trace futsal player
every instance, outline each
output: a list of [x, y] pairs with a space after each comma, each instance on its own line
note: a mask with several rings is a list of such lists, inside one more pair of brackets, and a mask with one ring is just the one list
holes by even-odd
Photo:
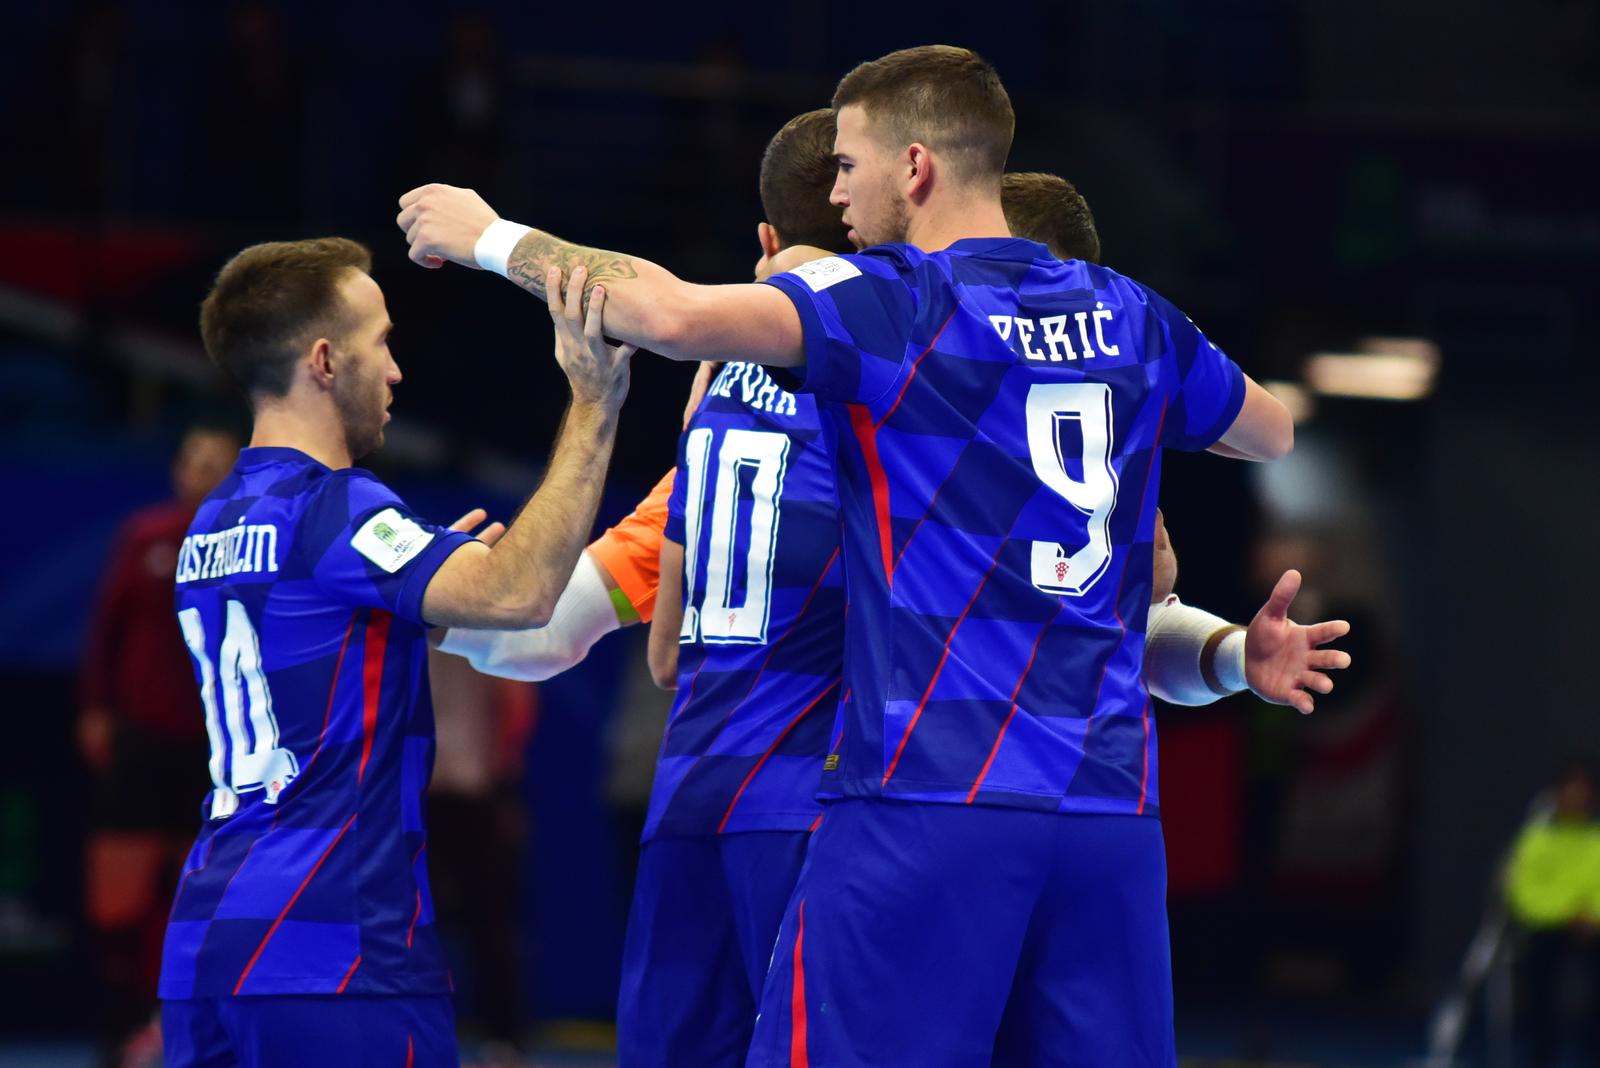
[[[1042, 248], [1007, 236], [998, 183], [1011, 132], [1010, 105], [991, 69], [961, 49], [921, 49], [887, 58], [840, 85], [837, 200], [864, 243], [897, 242], [861, 256], [828, 258], [773, 280], [782, 302], [757, 287], [691, 287], [650, 263], [517, 228], [462, 191], [427, 186], [403, 197], [400, 220], [419, 263], [489, 264], [538, 293], [546, 266], [582, 266], [611, 290], [607, 332], [681, 359], [732, 356], [803, 369], [803, 388], [819, 394], [840, 433], [839, 473], [849, 604], [844, 734], [824, 770], [824, 791], [837, 796], [812, 847], [768, 983], [751, 1063], [968, 1064], [1067, 1050], [1089, 1063], [1171, 1063], [1171, 1028], [1160, 834], [1156, 814], [1147, 695], [1137, 684], [1160, 448], [1217, 446], [1256, 459], [1282, 454], [1293, 440], [1287, 414], [1157, 295], [1101, 267], [1053, 261]], [[1329, 680], [1309, 670], [1296, 685], [1325, 690]]]
[[462, 531], [483, 521], [477, 510], [449, 529], [429, 523], [356, 462], [380, 446], [400, 371], [388, 349], [390, 319], [366, 249], [346, 239], [253, 245], [227, 262], [202, 306], [201, 328], [208, 354], [246, 391], [254, 416], [253, 438], [226, 479], [199, 507], [176, 566], [178, 620], [194, 664], [209, 737], [211, 788], [168, 924], [160, 986], [166, 1063], [173, 1068], [315, 1064], [456, 1065], [449, 976], [432, 922], [423, 809], [434, 747], [423, 640], [427, 623], [501, 628], [546, 623], [593, 520], [627, 382], [630, 346], [608, 347], [598, 333], [604, 292], [593, 292], [586, 332], [578, 276], [564, 299], [554, 277], [549, 303], [572, 400], [541, 487], [508, 529], [490, 528], [493, 548]]

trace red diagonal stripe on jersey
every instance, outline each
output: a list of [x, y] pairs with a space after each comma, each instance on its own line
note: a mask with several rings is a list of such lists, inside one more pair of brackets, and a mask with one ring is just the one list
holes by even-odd
[[237, 996], [248, 976], [277, 930], [304, 890], [331, 853], [357, 819], [354, 813], [343, 826], [333, 840], [323, 852], [272, 924], [238, 979], [233, 994]]
[[413, 1068], [414, 1064], [414, 1044], [413, 1037], [408, 1031], [407, 1042], [407, 1052], [405, 1068]]
[[[420, 882], [416, 892], [416, 902], [414, 914], [407, 932], [406, 945], [408, 949], [412, 947], [414, 933], [422, 908], [421, 889]], [[425, 841], [414, 854], [411, 866], [413, 870], [426, 847]]]
[[362, 958], [359, 953], [336, 990], [336, 994], [343, 994], [349, 983], [359, 967]]
[[381, 696], [382, 678], [388, 631], [392, 617], [387, 611], [375, 610], [367, 624], [363, 671], [363, 746], [358, 768], [358, 784], [363, 778], [373, 745]]
[[343, 662], [355, 625], [361, 613], [360, 608], [353, 611], [339, 651], [331, 681], [325, 711], [325, 717], [316, 747], [301, 774], [307, 775], [320, 754], [331, 718], [331, 714]]
[[875, 428], [865, 405], [847, 405], [852, 429], [860, 445], [872, 492], [882, 560], [886, 584], [890, 582], [892, 574], [891, 524], [887, 478], [878, 453]]
[[796, 715], [761, 756], [742, 782], [732, 799], [717, 829], [717, 833], [722, 834], [746, 788], [783, 741], [804, 718], [831, 692], [839, 685], [839, 680], [834, 680]]
[[[1117, 645], [1107, 657], [1095, 689], [1094, 697], [1085, 724], [1082, 746], [1086, 757], [1089, 738], [1089, 733], [1111, 659], [1116, 655], [1126, 637], [1126, 625], [1120, 614], [1120, 602], [1128, 571], [1124, 564], [1114, 604], [1114, 615], [1119, 626], [1119, 639]], [[1161, 447], [1161, 436], [1169, 402], [1164, 399], [1153, 442], [1144, 482], [1144, 492], [1148, 493], [1150, 486], [1149, 480], [1154, 461]]]
[[898, 407], [916, 374], [922, 361], [930, 354], [944, 331], [953, 319], [960, 305], [958, 305], [935, 334], [929, 344], [913, 363], [912, 367], [895, 400], [883, 417], [877, 421], [876, 426], [881, 427], [893, 414]]
[[416, 899], [414, 913], [409, 925], [406, 940], [406, 946], [409, 950], [412, 946], [415, 928], [420, 916], [422, 908], [422, 900], [419, 886], [416, 892]]
[[886, 786], [892, 776], [930, 697], [950, 653], [950, 646], [955, 634], [977, 600], [988, 580], [996, 569], [1006, 541], [1002, 537], [996, 549], [990, 565], [971, 598], [954, 623], [944, 643], [943, 651], [925, 691], [897, 746], [896, 751], [882, 779], [881, 786]]
[[1017, 682], [1010, 699], [1011, 703], [1008, 713], [1001, 727], [991, 750], [966, 799], [967, 804], [972, 803], [992, 766], [1007, 730], [1017, 710], [1020, 691], [1034, 663], [1042, 639], [1065, 607], [1062, 603], [1054, 616], [1044, 624], [1034, 642], [1026, 665]]
[[[718, 737], [733, 715], [749, 698], [772, 661], [777, 650], [787, 638], [795, 632], [839, 555], [841, 549], [836, 546], [826, 562], [798, 611], [783, 634], [770, 644], [767, 654], [744, 695], [736, 702], [730, 705], [718, 727]], [[709, 754], [709, 748], [698, 757], [688, 774], [692, 775], [696, 766]], [[692, 680], [689, 694], [680, 707], [686, 707], [693, 696], [693, 684]], [[695, 680], [706, 662], [703, 658], [694, 675]], [[669, 734], [672, 725], [668, 723]]]
[[798, 906], [796, 938], [792, 965], [793, 973], [791, 999], [791, 1035], [790, 1068], [809, 1068], [807, 1045], [807, 1031], [804, 969], [802, 953], [804, 928], [804, 911], [805, 899], [801, 898]]
[[1150, 741], [1150, 725], [1149, 721], [1150, 699], [1148, 695], [1142, 712], [1144, 740], [1143, 749], [1143, 767], [1141, 779], [1140, 796], [1136, 814], [1142, 815], [1146, 804], [1149, 769]]

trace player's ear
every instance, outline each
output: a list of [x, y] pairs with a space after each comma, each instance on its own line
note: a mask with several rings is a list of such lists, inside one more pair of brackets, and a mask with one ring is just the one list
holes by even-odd
[[776, 255], [781, 247], [779, 234], [770, 223], [764, 221], [758, 224], [758, 241], [765, 257], [770, 258]]
[[919, 202], [926, 197], [931, 188], [934, 171], [933, 159], [928, 149], [920, 143], [913, 143], [907, 149], [904, 156], [905, 174], [905, 191], [908, 198]]
[[332, 350], [331, 342], [326, 338], [318, 338], [311, 343], [304, 358], [304, 363], [313, 382], [323, 388], [331, 388], [334, 377]]

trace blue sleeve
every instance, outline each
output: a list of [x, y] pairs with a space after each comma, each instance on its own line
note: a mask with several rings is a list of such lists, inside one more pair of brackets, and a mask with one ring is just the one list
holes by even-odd
[[883, 396], [901, 376], [909, 355], [909, 344], [917, 312], [917, 294], [909, 282], [909, 269], [902, 259], [882, 252], [857, 256], [833, 256], [809, 262], [792, 271], [767, 279], [794, 303], [802, 322], [806, 360], [799, 382], [791, 375], [775, 375], [786, 388], [811, 393], [826, 401], [869, 404]]
[[1216, 443], [1232, 425], [1243, 406], [1246, 379], [1241, 369], [1202, 333], [1189, 318], [1166, 300], [1146, 289], [1164, 346], [1163, 359], [1170, 359], [1174, 393], [1169, 404], [1162, 436], [1162, 445], [1184, 451], [1201, 451]]
[[387, 610], [402, 619], [426, 626], [421, 613], [424, 592], [430, 580], [449, 555], [472, 537], [431, 523], [416, 516], [398, 496], [367, 472], [351, 469], [329, 479], [303, 517], [314, 543], [323, 546], [312, 565], [312, 577], [329, 596], [340, 603]]
[[677, 465], [671, 492], [668, 499], [667, 516], [663, 531], [664, 538], [680, 545], [685, 543], [685, 523], [686, 489], [689, 480], [686, 473], [685, 446], [688, 432], [679, 435], [677, 446]]

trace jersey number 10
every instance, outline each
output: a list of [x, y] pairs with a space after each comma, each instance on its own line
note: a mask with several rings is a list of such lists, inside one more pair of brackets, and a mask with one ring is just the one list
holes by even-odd
[[[210, 748], [209, 770], [213, 784], [210, 819], [229, 817], [236, 809], [239, 794], [265, 789], [267, 803], [276, 803], [281, 792], [300, 774], [297, 759], [291, 750], [279, 747], [279, 732], [261, 659], [259, 639], [243, 604], [236, 600], [226, 601], [226, 625], [215, 666], [208, 652], [204, 626], [199, 609], [191, 606], [177, 613], [185, 641], [201, 672], [201, 691]], [[217, 696], [220, 682], [224, 715], [219, 715]], [[225, 730], [228, 745], [222, 744]]]
[[[787, 434], [734, 428], [725, 432], [717, 458], [705, 573], [705, 593], [700, 605], [694, 603], [708, 464], [714, 430], [703, 427], [691, 431], [686, 439], [685, 536], [684, 587], [688, 598], [680, 634], [680, 644], [702, 640], [708, 644], [766, 644], [773, 561], [789, 442]], [[733, 604], [736, 572], [742, 564], [744, 593], [743, 603]], [[750, 485], [748, 510], [741, 507], [742, 487], [748, 476]], [[747, 546], [742, 559], [735, 559], [741, 541]]]

